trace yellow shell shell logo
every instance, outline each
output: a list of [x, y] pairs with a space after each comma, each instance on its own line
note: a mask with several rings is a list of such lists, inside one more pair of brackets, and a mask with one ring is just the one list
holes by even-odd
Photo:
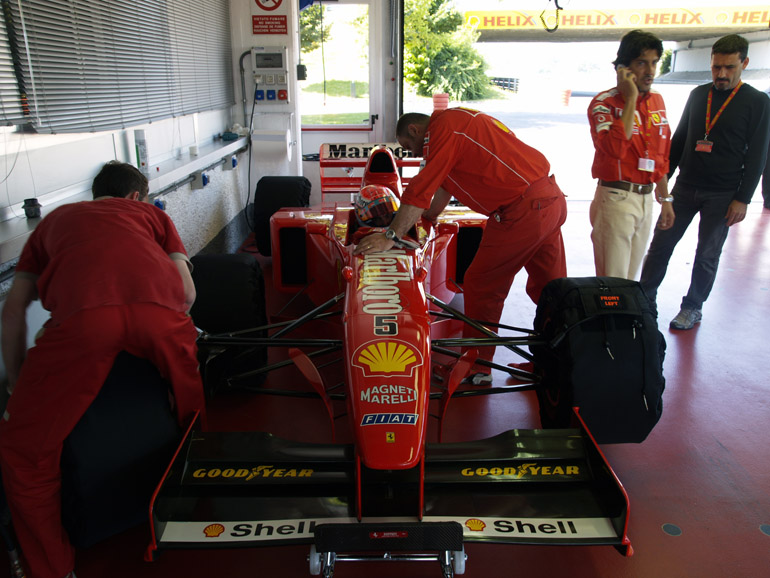
[[224, 525], [217, 523], [215, 524], [211, 524], [206, 527], [203, 531], [204, 535], [208, 538], [215, 538], [221, 535], [225, 530]]
[[395, 342], [378, 342], [367, 346], [360, 352], [357, 358], [357, 362], [368, 367], [370, 373], [377, 374], [401, 374], [405, 373], [407, 366], [411, 365], [417, 362], [417, 358], [413, 350], [404, 344]]
[[500, 129], [506, 133], [510, 133], [511, 131], [506, 125], [496, 119], [492, 118], [493, 123], [497, 125]]
[[465, 526], [472, 531], [482, 531], [485, 529], [486, 525], [482, 520], [473, 518], [475, 519], [470, 519], [465, 522]]

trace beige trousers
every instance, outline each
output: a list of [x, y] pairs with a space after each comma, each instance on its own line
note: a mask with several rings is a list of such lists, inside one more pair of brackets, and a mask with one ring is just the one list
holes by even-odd
[[591, 204], [589, 214], [592, 227], [591, 238], [593, 245], [596, 276], [607, 276], [631, 279], [637, 279], [641, 264], [645, 254], [650, 235], [653, 216], [654, 193], [644, 195], [597, 185], [594, 199]]

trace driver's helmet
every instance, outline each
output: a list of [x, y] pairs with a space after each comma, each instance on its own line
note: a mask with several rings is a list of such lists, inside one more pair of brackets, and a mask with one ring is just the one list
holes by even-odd
[[399, 207], [399, 202], [397, 197], [391, 189], [385, 186], [372, 184], [362, 187], [356, 196], [354, 204], [356, 217], [360, 225], [372, 227], [388, 227]]

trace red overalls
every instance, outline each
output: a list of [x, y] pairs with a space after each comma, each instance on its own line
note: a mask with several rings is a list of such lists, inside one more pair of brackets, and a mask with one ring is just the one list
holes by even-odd
[[184, 292], [179, 274], [169, 255], [179, 253], [184, 257], [184, 248], [168, 215], [148, 204], [124, 199], [106, 199], [63, 206], [44, 218], [30, 237], [17, 266], [17, 274], [38, 276], [38, 290], [43, 306], [53, 314], [34, 347], [29, 350], [0, 426], [0, 460], [5, 488], [16, 532], [32, 578], [61, 578], [74, 568], [74, 551], [61, 524], [60, 461], [63, 442], [99, 392], [117, 354], [122, 350], [155, 363], [162, 375], [171, 382], [180, 424], [188, 421], [196, 410], [204, 410], [204, 396], [198, 369], [195, 340], [197, 332], [184, 310]]
[[[425, 138], [424, 150], [425, 166], [412, 180], [403, 195], [401, 202], [428, 209], [434, 191], [441, 187], [472, 209], [489, 216], [477, 254], [465, 274], [464, 289], [465, 314], [474, 319], [495, 323], [499, 321], [508, 292], [516, 274], [524, 267], [528, 272], [527, 293], [537, 303], [543, 287], [553, 279], [567, 276], [566, 259], [560, 227], [566, 219], [566, 201], [553, 176], [549, 176], [550, 165], [541, 153], [523, 143], [504, 125], [494, 118], [474, 110], [456, 108], [437, 112], [432, 115]], [[494, 346], [480, 349], [480, 358], [491, 360], [494, 353]], [[478, 336], [474, 330], [466, 328], [464, 336]]]

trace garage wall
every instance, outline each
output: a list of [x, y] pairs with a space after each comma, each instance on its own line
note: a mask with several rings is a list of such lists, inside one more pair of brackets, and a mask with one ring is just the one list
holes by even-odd
[[[770, 31], [764, 31], [741, 34], [749, 41], [749, 65], [743, 74], [745, 80], [760, 90], [767, 90], [770, 86]], [[702, 72], [703, 82], [711, 81], [710, 64], [712, 46], [718, 38], [697, 39], [689, 42], [678, 42], [675, 49], [674, 72], [678, 73], [697, 72]]]

